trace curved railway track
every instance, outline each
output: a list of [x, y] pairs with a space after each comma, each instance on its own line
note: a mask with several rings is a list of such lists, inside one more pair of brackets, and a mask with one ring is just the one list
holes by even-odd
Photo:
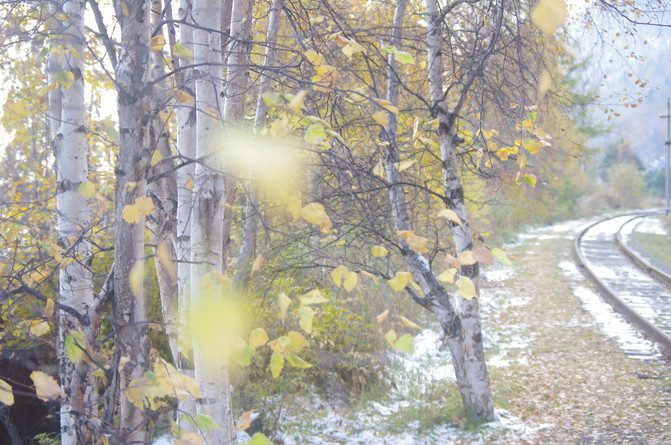
[[628, 238], [642, 218], [660, 214], [658, 211], [617, 216], [601, 220], [588, 226], [575, 238], [574, 249], [579, 265], [589, 278], [593, 281], [604, 298], [631, 323], [639, 329], [652, 341], [658, 344], [663, 354], [671, 358], [671, 274], [659, 264], [653, 264], [651, 258], [632, 248]]

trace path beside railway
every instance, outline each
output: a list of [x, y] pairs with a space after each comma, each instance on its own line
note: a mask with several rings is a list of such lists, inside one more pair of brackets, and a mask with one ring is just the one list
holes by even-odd
[[646, 342], [629, 327], [606, 307], [600, 306], [588, 281], [572, 269], [571, 243], [579, 225], [573, 224], [528, 233], [509, 251], [516, 256], [515, 274], [503, 280], [491, 281], [486, 292], [494, 298], [519, 298], [524, 304], [501, 306], [501, 310], [485, 313], [486, 325], [492, 331], [510, 332], [512, 326], [525, 337], [526, 344], [507, 359], [514, 365], [503, 367], [491, 367], [493, 385], [499, 403], [532, 424], [548, 426], [538, 432], [532, 443], [671, 444], [671, 373], [666, 363], [653, 355], [638, 359], [625, 355], [622, 346], [628, 342], [646, 346]]

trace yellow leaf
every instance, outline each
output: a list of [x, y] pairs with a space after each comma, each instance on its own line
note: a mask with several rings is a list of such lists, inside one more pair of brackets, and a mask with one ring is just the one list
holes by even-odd
[[383, 323], [388, 317], [389, 315], [389, 311], [388, 309], [376, 316], [376, 322], [379, 324]]
[[498, 248], [493, 248], [491, 251], [493, 257], [495, 258], [505, 265], [509, 266], [513, 266], [512, 262], [506, 253], [502, 250]]
[[461, 267], [461, 263], [460, 260], [453, 256], [449, 254], [447, 254], [446, 257], [446, 259], [448, 263], [451, 267], [457, 268], [457, 269]]
[[394, 347], [394, 345], [397, 339], [397, 335], [395, 331], [392, 329], [391, 328], [384, 336], [385, 338], [392, 347]]
[[143, 288], [144, 276], [144, 261], [141, 259], [134, 264], [129, 273], [129, 283], [131, 290], [135, 296], [140, 296]]
[[427, 252], [426, 245], [428, 243], [428, 239], [417, 235], [412, 231], [403, 230], [397, 231], [397, 235], [401, 238], [404, 238], [407, 245], [417, 252]]
[[308, 345], [308, 341], [300, 332], [292, 330], [287, 333], [287, 337], [291, 340], [295, 347], [295, 352], [299, 352], [303, 349]]
[[258, 328], [251, 331], [248, 344], [253, 348], [257, 348], [263, 346], [270, 340], [266, 332], [263, 328]]
[[459, 225], [463, 225], [461, 220], [455, 211], [450, 209], [443, 209], [438, 213], [438, 217], [443, 217]]
[[172, 89], [172, 93], [174, 97], [178, 102], [187, 103], [191, 103], [195, 100], [193, 96], [186, 92], [182, 90], [176, 89]]
[[564, 0], [541, 0], [534, 9], [531, 14], [531, 20], [545, 35], [549, 35], [553, 34], [560, 24], [564, 22], [567, 16], [567, 6]]
[[379, 161], [376, 165], [373, 170], [373, 173], [377, 176], [385, 180], [386, 176], [386, 175], [384, 167], [382, 161]]
[[135, 201], [135, 205], [141, 215], [149, 216], [154, 208], [153, 202], [152, 198], [148, 197], [138, 197]]
[[544, 70], [541, 75], [539, 81], [538, 79], [537, 92], [538, 100], [542, 99], [545, 95], [552, 85], [552, 78], [550, 74], [547, 70]]
[[393, 164], [399, 172], [406, 170], [412, 166], [415, 162], [414, 160], [405, 160], [398, 163]]
[[317, 85], [313, 85], [314, 90], [327, 93], [332, 91], [332, 87], [335, 86], [336, 81], [338, 76], [338, 72], [336, 68], [332, 66], [328, 65], [322, 65], [314, 67], [317, 74], [311, 80]]
[[329, 300], [323, 296], [323, 295], [318, 289], [314, 289], [299, 297], [301, 305], [310, 305], [321, 304], [329, 302]]
[[455, 268], [449, 268], [439, 275], [437, 276], [438, 280], [442, 281], [443, 282], [454, 283], [454, 280], [457, 273], [457, 269]]
[[477, 298], [477, 294], [475, 286], [471, 279], [467, 277], [460, 277], [457, 281], [458, 291], [462, 298], [469, 300], [474, 299], [472, 298]]
[[349, 271], [347, 274], [345, 279], [343, 283], [343, 287], [349, 292], [351, 292], [356, 286], [358, 282], [358, 275], [357, 273], [353, 271]]
[[409, 272], [397, 272], [395, 276], [392, 279], [388, 280], [389, 285], [396, 291], [403, 290], [408, 284], [412, 278], [412, 274]]
[[300, 216], [301, 212], [302, 204], [299, 198], [295, 196], [291, 196], [288, 200], [287, 204], [287, 208], [289, 212], [292, 216], [294, 221], [298, 220]]
[[87, 180], [81, 183], [78, 189], [79, 194], [83, 197], [87, 199], [94, 195], [96, 191], [94, 184]]
[[341, 287], [342, 283], [342, 279], [349, 271], [349, 270], [346, 265], [341, 265], [337, 267], [331, 272], [332, 281], [333, 280], [337, 287]]
[[499, 158], [503, 161], [507, 161], [510, 154], [510, 152], [509, 148], [505, 147], [500, 149], [496, 152], [496, 153]]
[[286, 294], [282, 293], [278, 296], [278, 305], [280, 308], [280, 313], [282, 322], [284, 322], [288, 308], [291, 303], [291, 300]]
[[473, 256], [473, 252], [469, 250], [466, 250], [461, 252], [459, 259], [461, 264], [464, 265], [472, 265], [476, 263], [477, 261]]
[[310, 49], [303, 53], [304, 55], [313, 66], [317, 66], [321, 65], [324, 61], [324, 57], [313, 50], [311, 49]]
[[326, 233], [330, 231], [332, 224], [322, 204], [318, 203], [311, 203], [303, 207], [300, 211], [300, 215], [306, 222], [314, 224], [319, 225], [321, 232]]
[[125, 205], [122, 211], [122, 216], [125, 221], [130, 224], [134, 224], [140, 222], [142, 218], [142, 216], [139, 210], [136, 205], [132, 205], [128, 204], [130, 205]]
[[252, 269], [251, 273], [253, 274], [261, 270], [265, 262], [265, 257], [261, 254], [259, 254], [255, 259], [252, 265]]
[[153, 167], [163, 160], [163, 156], [162, 155], [158, 150], [154, 150], [150, 163], [150, 166]]
[[310, 308], [306, 306], [302, 306], [299, 310], [299, 324], [302, 330], [309, 334], [313, 331], [312, 330], [314, 315], [314, 311]]
[[37, 321], [32, 324], [30, 328], [30, 334], [35, 337], [39, 337], [45, 335], [50, 332], [50, 327], [48, 323], [45, 321]]
[[187, 190], [192, 191], [194, 187], [194, 182], [192, 176], [189, 174], [188, 173], [186, 179], [185, 184], [185, 188], [186, 186]]
[[399, 108], [390, 102], [386, 100], [380, 99], [375, 99], [376, 104], [377, 103], [384, 108], [384, 109], [397, 115], [399, 112]]
[[288, 104], [288, 108], [292, 110], [295, 114], [299, 114], [301, 109], [304, 108], [304, 102], [306, 97], [308, 93], [308, 90], [302, 90], [297, 93], [294, 96]]
[[377, 246], [373, 246], [371, 250], [374, 257], [384, 257], [388, 254], [388, 250], [384, 246], [380, 245], [375, 245]]
[[380, 110], [372, 115], [372, 117], [375, 121], [375, 122], [381, 126], [387, 126], [389, 122], [388, 121], [387, 112], [384, 110]]
[[407, 318], [401, 315], [400, 314], [399, 318], [404, 325], [409, 328], [416, 329], [422, 329], [421, 327]]
[[50, 299], [48, 299], [45, 306], [44, 310], [44, 314], [46, 317], [50, 317], [54, 316], [55, 308], [55, 304], [54, 300]]
[[251, 425], [253, 418], [252, 420], [252, 415], [255, 411], [245, 411], [240, 417], [236, 424], [235, 429], [236, 431], [240, 431], [248, 429]]
[[271, 357], [270, 364], [270, 368], [273, 378], [278, 378], [284, 366], [284, 358], [280, 352], [274, 352]]
[[11, 385], [4, 380], [0, 379], [0, 402], [8, 407], [14, 405], [14, 400], [13, 391]]
[[34, 384], [36, 389], [36, 395], [39, 399], [44, 401], [55, 400], [62, 396], [62, 393], [60, 387], [55, 379], [46, 373], [39, 371], [33, 371], [30, 376], [30, 377]]
[[164, 35], [160, 34], [153, 37], [152, 37], [150, 41], [151, 51], [160, 51], [164, 48], [165, 42]]
[[524, 179], [527, 184], [528, 185], [533, 188], [535, 188], [537, 180], [536, 176], [533, 174], [526, 174], [524, 177]]
[[365, 89], [361, 87], [356, 87], [358, 88], [353, 88], [353, 92], [349, 94], [350, 99], [356, 103], [360, 103], [365, 101], [368, 99], [364, 96], [367, 94]]

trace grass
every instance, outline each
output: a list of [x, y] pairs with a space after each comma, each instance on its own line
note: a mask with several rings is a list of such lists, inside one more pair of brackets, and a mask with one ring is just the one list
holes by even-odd
[[671, 266], [671, 237], [664, 235], [639, 232], [635, 232], [634, 235], [636, 239], [644, 249], [657, 260], [667, 265]]

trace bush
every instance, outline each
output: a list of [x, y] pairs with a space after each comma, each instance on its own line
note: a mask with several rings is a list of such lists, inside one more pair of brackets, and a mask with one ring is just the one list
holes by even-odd
[[641, 171], [636, 165], [629, 163], [618, 163], [610, 167], [607, 171], [607, 177], [608, 193], [612, 201], [613, 208], [633, 208], [639, 206], [645, 189], [645, 182], [644, 177]]

